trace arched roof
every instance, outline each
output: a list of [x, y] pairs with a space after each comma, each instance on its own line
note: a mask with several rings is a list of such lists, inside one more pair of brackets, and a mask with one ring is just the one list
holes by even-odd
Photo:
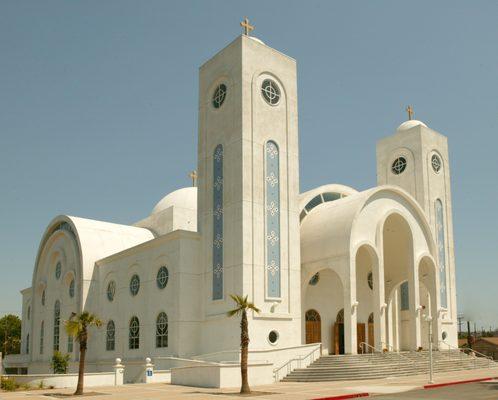
[[78, 248], [79, 256], [79, 275], [83, 281], [92, 279], [93, 269], [96, 261], [105, 257], [150, 240], [154, 238], [152, 232], [147, 229], [131, 226], [117, 224], [64, 215], [61, 215], [54, 218], [47, 227], [42, 237], [38, 251], [34, 269], [32, 287], [35, 287], [36, 283], [38, 266], [44, 253], [45, 247], [48, 241], [53, 234], [60, 230], [65, 232], [74, 239]]
[[359, 193], [351, 187], [339, 184], [327, 184], [300, 194], [299, 199], [300, 220], [302, 221], [314, 208], [324, 203], [337, 200], [344, 197], [357, 193]]
[[311, 213], [301, 222], [301, 264], [314, 263], [320, 260], [337, 258], [350, 255], [355, 246], [365, 243], [376, 244], [378, 240], [378, 227], [390, 212], [397, 212], [410, 219], [413, 229], [419, 229], [423, 238], [418, 240], [425, 240], [431, 254], [435, 256], [435, 245], [431, 230], [424, 212], [414, 198], [408, 193], [397, 186], [385, 185], [347, 196], [336, 201], [325, 203]]

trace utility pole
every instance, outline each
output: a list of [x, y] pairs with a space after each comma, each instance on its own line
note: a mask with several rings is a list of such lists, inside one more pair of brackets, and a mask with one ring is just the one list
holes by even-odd
[[457, 317], [458, 321], [458, 336], [460, 337], [462, 332], [461, 327], [463, 321], [463, 317], [464, 316], [460, 315]]
[[467, 342], [470, 349], [472, 349], [473, 340], [472, 339], [470, 325], [470, 321], [467, 321]]

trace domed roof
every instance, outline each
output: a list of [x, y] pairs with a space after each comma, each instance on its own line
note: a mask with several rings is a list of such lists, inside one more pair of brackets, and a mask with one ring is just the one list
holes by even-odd
[[417, 126], [422, 126], [427, 128], [427, 125], [422, 122], [418, 120], [409, 120], [404, 122], [397, 128], [397, 132], [405, 131]]
[[170, 193], [163, 198], [156, 204], [150, 215], [159, 213], [163, 211], [172, 206], [190, 209], [197, 209], [197, 187], [188, 187], [186, 188], [179, 189]]

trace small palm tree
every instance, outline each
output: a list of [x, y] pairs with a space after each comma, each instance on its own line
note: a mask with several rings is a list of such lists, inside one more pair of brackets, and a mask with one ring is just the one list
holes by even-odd
[[92, 326], [99, 328], [102, 324], [101, 320], [94, 315], [86, 311], [79, 314], [72, 313], [70, 319], [65, 322], [65, 328], [68, 335], [74, 337], [77, 342], [79, 342], [80, 352], [79, 367], [77, 388], [74, 395], [83, 395], [84, 377], [85, 359], [87, 347], [88, 335], [88, 328]]
[[247, 314], [247, 310], [252, 310], [259, 314], [260, 311], [253, 303], [248, 301], [248, 296], [243, 297], [236, 295], [230, 295], [233, 300], [236, 304], [236, 308], [226, 313], [230, 317], [241, 315], [241, 320], [240, 324], [241, 330], [241, 387], [240, 393], [247, 394], [251, 392], [248, 382], [248, 356], [249, 336]]

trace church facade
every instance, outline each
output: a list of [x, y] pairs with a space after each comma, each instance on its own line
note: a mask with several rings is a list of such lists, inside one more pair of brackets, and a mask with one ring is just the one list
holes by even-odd
[[148, 217], [128, 226], [64, 215], [53, 218], [41, 239], [30, 288], [23, 290], [22, 347], [29, 373], [47, 372], [54, 349], [71, 355], [72, 362], [78, 360], [78, 347], [66, 334], [62, 324], [73, 314], [87, 309], [103, 320], [103, 328], [92, 330], [87, 359], [91, 370], [106, 370], [118, 356], [126, 366], [150, 357], [157, 366], [176, 360], [238, 361], [239, 354], [239, 321], [225, 315], [234, 305], [230, 294], [247, 295], [262, 312], [249, 314], [251, 359], [260, 354], [277, 366], [286, 362], [278, 355], [291, 348], [306, 353], [308, 344], [321, 342], [325, 354], [353, 354], [363, 351], [415, 350], [428, 347], [428, 323], [432, 324], [435, 346], [457, 345], [457, 322], [449, 157], [446, 137], [415, 120], [408, 120], [377, 144], [377, 186], [361, 192], [342, 184], [327, 184], [300, 194], [296, 61], [254, 38], [243, 34], [199, 68], [198, 186], [180, 189], [165, 196], [153, 209]]

